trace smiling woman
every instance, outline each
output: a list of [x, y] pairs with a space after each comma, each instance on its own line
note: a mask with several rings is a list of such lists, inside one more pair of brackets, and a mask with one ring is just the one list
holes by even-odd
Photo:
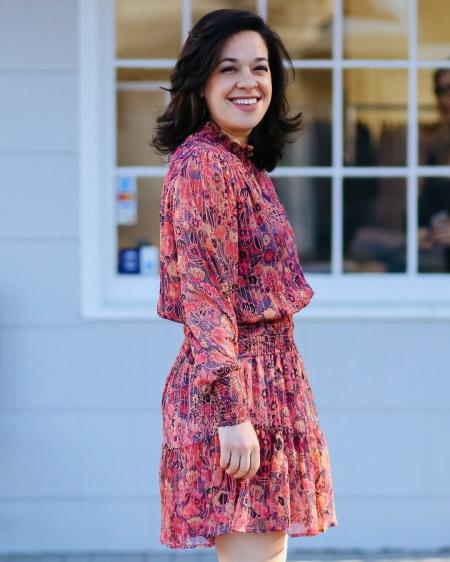
[[[171, 87], [166, 89], [171, 93], [171, 100], [166, 109], [157, 119], [156, 133], [150, 143], [162, 154], [170, 154], [192, 133], [211, 118], [232, 138], [240, 143], [250, 143], [254, 148], [252, 160], [258, 169], [272, 171], [282, 155], [286, 143], [293, 141], [289, 135], [298, 131], [302, 121], [301, 112], [290, 116], [286, 92], [289, 77], [283, 63], [288, 63], [293, 74], [294, 69], [290, 56], [279, 36], [268, 27], [260, 17], [252, 13], [238, 10], [216, 10], [200, 19], [189, 33], [180, 56], [170, 77]], [[218, 25], [214, 18], [221, 20]]]
[[247, 143], [250, 132], [262, 119], [266, 113], [270, 103], [272, 94], [272, 86], [267, 47], [261, 35], [254, 31], [242, 31], [231, 36], [224, 44], [220, 61], [208, 79], [204, 89], [201, 94], [205, 98], [211, 118], [233, 139], [242, 144]]
[[158, 316], [184, 324], [184, 341], [165, 383], [162, 399], [163, 443], [160, 461], [161, 543], [177, 549], [216, 545], [219, 561], [249, 560], [286, 561], [287, 536], [311, 536], [337, 525], [327, 442], [322, 431], [304, 363], [294, 341], [293, 315], [309, 304], [314, 292], [303, 275], [294, 233], [268, 173], [282, 153], [287, 134], [298, 129], [301, 116], [289, 116], [285, 95], [286, 79], [282, 58], [287, 54], [278, 36], [254, 13], [236, 10], [217, 10], [200, 19], [190, 33], [171, 77], [171, 103], [158, 119], [159, 126], [153, 144], [171, 155], [161, 197], [160, 218], [160, 294], [157, 307]]

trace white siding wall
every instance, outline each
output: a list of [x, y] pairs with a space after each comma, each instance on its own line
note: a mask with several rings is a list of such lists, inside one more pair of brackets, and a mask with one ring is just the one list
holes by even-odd
[[[182, 339], [181, 326], [168, 322], [87, 322], [80, 319], [79, 248], [77, 1], [71, 0], [0, 0], [0, 105], [1, 109], [0, 150], [2, 213], [0, 227], [0, 552], [159, 549], [159, 504], [158, 471], [161, 440], [160, 401], [163, 384]], [[304, 321], [301, 313], [296, 318], [297, 343], [303, 355], [331, 452], [339, 526], [320, 536], [290, 540], [290, 548], [350, 548], [431, 548], [449, 545], [450, 493], [449, 322]]]

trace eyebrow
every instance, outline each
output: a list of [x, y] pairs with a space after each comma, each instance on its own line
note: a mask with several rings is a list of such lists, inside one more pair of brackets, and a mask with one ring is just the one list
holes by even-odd
[[[238, 59], [234, 58], [223, 58], [217, 63], [219, 64], [225, 61], [236, 62], [238, 62]], [[258, 57], [253, 60], [258, 61], [264, 61], [268, 62], [268, 59], [264, 57]]]

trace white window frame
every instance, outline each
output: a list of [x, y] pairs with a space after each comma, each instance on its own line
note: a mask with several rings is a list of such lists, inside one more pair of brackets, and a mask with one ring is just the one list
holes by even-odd
[[[450, 61], [418, 61], [416, 55], [417, 15], [417, 0], [410, 0], [409, 25], [409, 60], [359, 60], [342, 58], [342, 0], [334, 0], [333, 58], [329, 60], [293, 60], [296, 68], [330, 69], [332, 73], [333, 94], [332, 105], [332, 167], [278, 167], [271, 173], [272, 177], [297, 176], [301, 177], [326, 176], [332, 179], [332, 273], [304, 273], [316, 293], [311, 302], [301, 313], [302, 319], [315, 318], [355, 319], [362, 318], [403, 319], [450, 319], [450, 274], [416, 274], [417, 258], [416, 251], [417, 221], [407, 220], [407, 273], [338, 273], [342, 268], [342, 256], [339, 250], [342, 243], [342, 177], [365, 176], [405, 177], [407, 185], [407, 216], [414, 216], [418, 176], [450, 176], [450, 166], [419, 167], [417, 157], [418, 124], [417, 117], [417, 68], [450, 67]], [[79, 62], [80, 66], [80, 180], [81, 188], [80, 221], [82, 316], [87, 319], [157, 319], [156, 306], [159, 294], [159, 277], [123, 275], [114, 273], [117, 236], [116, 230], [114, 186], [117, 175], [164, 178], [167, 169], [162, 166], [116, 167], [115, 68], [172, 68], [176, 60], [115, 60], [115, 20], [114, 0], [80, 0], [79, 28], [80, 32]], [[407, 167], [343, 167], [342, 141], [343, 137], [342, 75], [345, 68], [399, 68], [410, 69], [408, 81], [408, 110]], [[185, 38], [190, 27], [190, 0], [183, 0], [182, 34]], [[259, 15], [266, 16], [266, 2], [258, 0]]]

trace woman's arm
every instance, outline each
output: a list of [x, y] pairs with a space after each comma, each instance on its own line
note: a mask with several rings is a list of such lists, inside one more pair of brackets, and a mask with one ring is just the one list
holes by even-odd
[[173, 221], [178, 271], [181, 283], [181, 296], [186, 324], [189, 330], [195, 364], [195, 385], [210, 385], [219, 405], [220, 426], [236, 425], [249, 419], [247, 402], [238, 357], [237, 324], [235, 310], [235, 292], [237, 285], [238, 261], [239, 256], [236, 200], [233, 187], [225, 181], [219, 155], [212, 150], [203, 150], [199, 148], [186, 157], [186, 161], [181, 163], [181, 172], [173, 179]]

